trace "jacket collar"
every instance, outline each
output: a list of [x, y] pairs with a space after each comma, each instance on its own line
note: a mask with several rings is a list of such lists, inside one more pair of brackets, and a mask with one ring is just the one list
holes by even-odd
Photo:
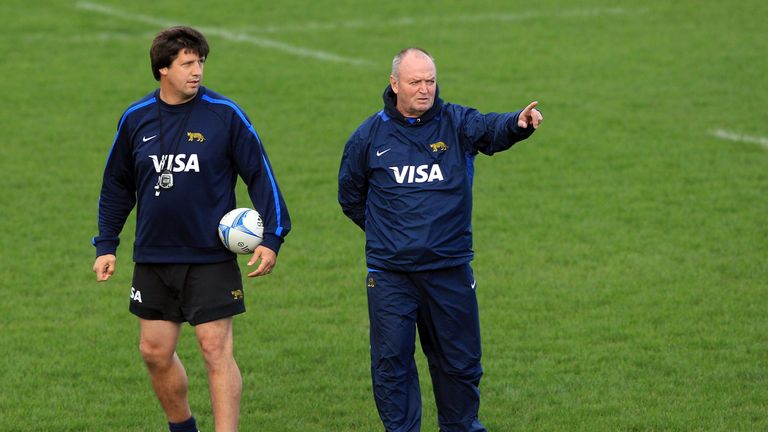
[[439, 86], [436, 86], [435, 95], [435, 101], [432, 107], [428, 110], [414, 123], [409, 122], [407, 118], [396, 109], [397, 97], [390, 85], [388, 85], [383, 94], [384, 106], [384, 110], [387, 116], [406, 126], [417, 126], [426, 123], [436, 116], [440, 111], [443, 105], [443, 100], [439, 98]]

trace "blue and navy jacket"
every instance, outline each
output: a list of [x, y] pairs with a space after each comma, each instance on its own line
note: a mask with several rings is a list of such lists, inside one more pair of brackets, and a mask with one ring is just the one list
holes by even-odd
[[[211, 263], [234, 259], [234, 255], [224, 247], [218, 237], [217, 229], [220, 217], [236, 207], [235, 185], [239, 174], [245, 183], [254, 208], [260, 213], [264, 223], [263, 245], [277, 252], [291, 227], [290, 217], [262, 143], [250, 120], [234, 102], [202, 86], [192, 101], [178, 105], [168, 105], [161, 101], [157, 90], [130, 106], [121, 117], [104, 173], [98, 212], [98, 235], [93, 240], [97, 256], [115, 253], [119, 242], [119, 235], [132, 209], [136, 206], [136, 231], [134, 247], [134, 261], [138, 263]], [[167, 169], [173, 175], [173, 188], [157, 189], [159, 175]]]
[[508, 149], [515, 143], [533, 134], [534, 128], [521, 129], [517, 125], [519, 112], [482, 114], [475, 109], [443, 102], [436, 92], [435, 103], [421, 118], [407, 119], [396, 109], [396, 95], [389, 86], [384, 93], [384, 109], [370, 117], [351, 135], [346, 145], [340, 165], [338, 199], [344, 213], [366, 232], [366, 262], [371, 269], [399, 271], [418, 271], [445, 268], [467, 263], [473, 259], [471, 218], [474, 159], [479, 152], [488, 155]]

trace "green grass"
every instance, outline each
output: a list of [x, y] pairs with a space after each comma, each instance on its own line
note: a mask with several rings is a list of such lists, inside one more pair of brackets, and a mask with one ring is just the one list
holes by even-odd
[[[403, 46], [420, 45], [436, 55], [443, 98], [486, 111], [514, 110], [537, 98], [547, 120], [533, 138], [508, 152], [477, 160], [474, 210], [475, 262], [484, 346], [481, 417], [491, 431], [747, 431], [768, 429], [768, 319], [764, 309], [768, 301], [768, 149], [758, 144], [721, 140], [710, 133], [719, 128], [746, 135], [768, 137], [765, 119], [768, 39], [764, 29], [768, 6], [756, 0], [727, 5], [714, 1], [547, 1], [526, 5], [492, 0], [428, 2], [418, 5], [364, 1], [255, 3], [238, 0], [183, 3], [98, 1], [129, 16], [94, 11], [75, 1], [33, 2], [10, 0], [0, 4], [4, 95], [0, 110], [0, 211], [0, 428], [4, 431], [161, 431], [164, 419], [139, 356], [136, 319], [127, 312], [134, 221], [126, 225], [114, 279], [98, 286], [91, 270], [98, 195], [103, 165], [122, 109], [154, 88], [147, 55], [151, 39], [164, 23], [184, 23], [213, 31], [204, 84], [238, 102], [250, 116], [266, 145], [295, 224], [272, 276], [245, 282], [248, 312], [235, 320], [236, 353], [245, 381], [241, 424], [244, 431], [381, 431], [371, 394], [362, 233], [342, 215], [336, 201], [336, 174], [344, 141], [364, 118], [379, 109], [392, 55]], [[191, 329], [185, 328], [179, 350], [190, 377], [190, 401], [204, 431], [213, 431], [205, 374]], [[364, 61], [362, 66], [306, 58], [227, 37], [220, 29]], [[426, 366], [421, 354], [425, 431], [438, 430]]]

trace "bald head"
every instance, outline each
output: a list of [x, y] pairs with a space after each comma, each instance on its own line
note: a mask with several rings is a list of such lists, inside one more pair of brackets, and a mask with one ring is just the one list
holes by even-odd
[[397, 110], [407, 117], [417, 118], [432, 107], [435, 98], [436, 88], [436, 68], [433, 58], [425, 50], [418, 48], [406, 48], [398, 53], [392, 61], [392, 72], [390, 76], [390, 84], [397, 97]]
[[415, 56], [420, 57], [423, 59], [427, 59], [431, 62], [434, 67], [435, 64], [434, 59], [426, 50], [416, 47], [410, 47], [402, 50], [396, 54], [392, 61], [392, 68], [391, 75], [397, 80], [399, 80], [399, 72], [400, 66], [403, 60], [407, 56]]

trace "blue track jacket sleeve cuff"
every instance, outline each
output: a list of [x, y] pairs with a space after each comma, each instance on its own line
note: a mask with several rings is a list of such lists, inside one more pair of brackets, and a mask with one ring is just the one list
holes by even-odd
[[108, 254], [116, 255], [116, 251], [118, 246], [120, 242], [119, 238], [115, 237], [97, 237], [92, 238], [92, 243], [96, 248], [96, 257]]
[[272, 250], [277, 254], [279, 253], [279, 250], [284, 240], [283, 238], [275, 235], [265, 234], [261, 245], [266, 247]]

